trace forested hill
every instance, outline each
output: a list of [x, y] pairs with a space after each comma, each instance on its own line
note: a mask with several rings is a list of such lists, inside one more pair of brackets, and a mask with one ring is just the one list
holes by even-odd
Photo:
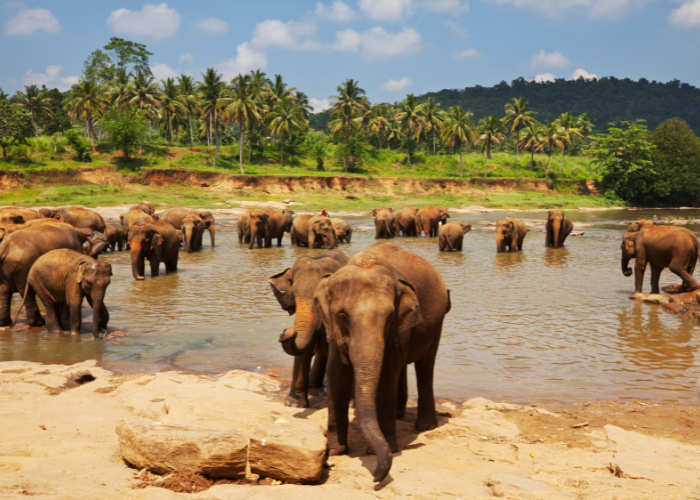
[[[580, 79], [576, 81], [559, 79], [554, 82], [540, 83], [529, 82], [522, 78], [513, 81], [510, 85], [504, 81], [493, 87], [478, 86], [427, 93], [419, 97], [420, 101], [432, 97], [441, 104], [442, 109], [447, 110], [452, 106], [460, 105], [463, 109], [474, 112], [474, 122], [493, 113], [500, 118], [504, 113], [504, 105], [514, 97], [526, 97], [529, 101], [531, 110], [538, 112], [537, 121], [553, 120], [563, 113], [569, 112], [575, 115], [586, 113], [595, 120], [597, 129], [604, 128], [609, 122], [642, 119], [646, 120], [649, 128], [654, 129], [667, 118], [679, 117], [686, 121], [696, 133], [700, 135], [700, 89], [677, 80], [663, 83], [641, 79], [637, 81], [606, 77], [599, 80], [587, 81]], [[332, 119], [327, 111], [311, 117], [311, 128], [327, 131], [327, 123]]]

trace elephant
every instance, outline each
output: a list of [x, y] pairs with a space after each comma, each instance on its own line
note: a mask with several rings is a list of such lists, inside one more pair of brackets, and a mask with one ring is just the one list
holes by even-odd
[[638, 232], [651, 227], [655, 226], [655, 222], [645, 219], [639, 219], [631, 224], [628, 229], [628, 232]]
[[24, 224], [26, 219], [21, 215], [10, 212], [5, 212], [0, 214], [0, 227], [4, 227], [7, 225], [15, 225]]
[[457, 250], [461, 251], [463, 247], [463, 241], [464, 235], [472, 229], [472, 225], [459, 221], [452, 221], [440, 227], [438, 233], [439, 247], [439, 251], [446, 251]]
[[450, 218], [446, 208], [437, 208], [432, 206], [421, 209], [417, 212], [415, 221], [416, 227], [416, 235], [422, 237], [423, 231], [427, 237], [438, 237], [438, 228], [440, 224], [445, 224], [447, 218]]
[[574, 227], [573, 223], [568, 219], [562, 210], [554, 210], [549, 212], [546, 224], [546, 247], [558, 248], [564, 246], [564, 242], [572, 231]]
[[80, 334], [82, 319], [82, 308], [83, 298], [87, 298], [89, 304], [93, 309], [93, 324], [92, 333], [95, 338], [100, 338], [100, 330], [106, 329], [110, 316], [104, 302], [105, 292], [111, 281], [112, 269], [110, 264], [101, 262], [70, 249], [57, 249], [49, 252], [38, 258], [29, 271], [24, 297], [16, 316], [17, 319], [26, 301], [34, 302], [37, 294], [46, 308], [46, 325], [49, 333], [63, 333], [60, 321], [64, 307], [68, 306], [70, 314], [70, 334]]
[[378, 208], [380, 209], [375, 209], [370, 212], [371, 216], [375, 218], [375, 239], [389, 239], [395, 237], [395, 231], [396, 227], [394, 213], [394, 208]]
[[270, 214], [265, 211], [257, 210], [251, 210], [247, 212], [248, 218], [248, 231], [247, 238], [249, 242], [249, 249], [252, 249], [255, 243], [257, 242], [258, 249], [264, 248], [267, 237], [267, 225]]
[[102, 233], [98, 231], [92, 231], [85, 241], [82, 246], [83, 254], [88, 255], [94, 258], [94, 259], [98, 259], [99, 254], [107, 248], [109, 247], [109, 241], [107, 237]]
[[[286, 352], [294, 357], [293, 376], [289, 394], [285, 400], [285, 405], [303, 408], [308, 407], [308, 388], [313, 387], [322, 387], [325, 374], [328, 346], [323, 324], [313, 310], [313, 301], [316, 288], [323, 276], [336, 271], [350, 260], [338, 249], [323, 252], [317, 257], [300, 257], [292, 268], [288, 268], [269, 279], [270, 286], [281, 307], [291, 315], [296, 313], [294, 327], [285, 329], [279, 339]], [[295, 337], [299, 337], [299, 342], [305, 344], [307, 348], [297, 351], [292, 341]], [[315, 356], [313, 370], [310, 363]]]
[[327, 244], [331, 250], [338, 247], [338, 240], [330, 219], [326, 217], [316, 216], [305, 214], [295, 218], [293, 222], [293, 235], [292, 239], [297, 246], [308, 246], [309, 248], [322, 247]]
[[137, 280], [144, 280], [145, 266], [145, 259], [149, 259], [151, 270], [151, 276], [156, 278], [159, 274], [159, 267], [161, 262], [165, 262], [166, 272], [176, 272], [179, 254], [179, 233], [169, 223], [158, 220], [148, 223], [135, 223], [130, 227], [128, 235], [128, 242], [131, 248], [131, 261], [133, 277]]
[[188, 253], [192, 253], [194, 251], [198, 251], [202, 249], [202, 237], [205, 230], [205, 225], [203, 220], [195, 213], [191, 211], [181, 222], [180, 232], [185, 251]]
[[125, 214], [120, 215], [121, 224], [127, 228], [127, 231], [134, 224], [138, 223], [143, 224], [149, 224], [154, 222], [156, 220], [151, 216], [140, 210], [132, 209]]
[[109, 246], [108, 246], [111, 251], [122, 251], [128, 237], [128, 229], [124, 226], [120, 224], [106, 224], [105, 231], [105, 235], [109, 242]]
[[33, 209], [28, 209], [12, 207], [4, 207], [0, 209], [0, 222], [6, 217], [18, 216], [22, 217], [24, 222], [46, 218], [41, 212]]
[[[89, 256], [94, 258], [103, 248], [101, 242], [91, 242], [91, 238], [101, 234], [86, 228], [62, 227], [56, 227], [48, 225], [43, 225], [17, 231], [7, 236], [0, 245], [0, 326], [10, 326], [10, 306], [13, 293], [24, 294], [26, 287], [27, 277], [32, 266], [39, 257], [53, 250], [62, 249], [69, 249], [81, 253], [86, 248]], [[26, 301], [27, 318], [30, 326], [40, 326], [44, 324], [38, 309], [36, 302], [32, 297]]]
[[414, 207], [407, 206], [395, 213], [395, 221], [396, 227], [395, 232], [396, 236], [413, 237], [417, 236], [416, 229], [416, 218], [418, 210]]
[[238, 234], [239, 244], [250, 244], [250, 211], [246, 211], [245, 213], [240, 216], [237, 222], [237, 230]]
[[352, 225], [345, 220], [340, 218], [332, 218], [331, 223], [336, 233], [337, 238], [339, 243], [351, 243], [352, 234], [353, 230]]
[[0, 227], [0, 241], [2, 241], [5, 236], [19, 230], [42, 225], [48, 225], [56, 227], [74, 227], [72, 225], [53, 219], [44, 218], [40, 219], [29, 220], [22, 224], [8, 224], [3, 227]]
[[631, 276], [632, 271], [629, 267], [629, 261], [635, 258], [635, 293], [642, 293], [644, 274], [648, 263], [651, 264], [651, 294], [659, 294], [659, 280], [662, 270], [667, 267], [684, 281], [680, 289], [681, 292], [689, 292], [698, 289], [698, 283], [692, 276], [698, 259], [700, 248], [700, 240], [688, 229], [677, 227], [652, 226], [642, 231], [625, 233], [621, 246], [622, 254], [621, 263], [622, 271], [625, 276]]
[[163, 211], [158, 215], [158, 219], [170, 223], [175, 229], [180, 230], [182, 221], [189, 213], [194, 213], [204, 222], [204, 230], [210, 233], [211, 248], [215, 248], [215, 220], [212, 213], [210, 211], [200, 210], [192, 210], [184, 208], [173, 208]]
[[132, 207], [131, 210], [139, 210], [151, 216], [155, 214], [156, 208], [155, 210], [155, 205], [149, 202], [144, 201]]
[[497, 221], [496, 235], [497, 253], [509, 251], [521, 251], [525, 237], [527, 233], [527, 229], [524, 223], [519, 219], [512, 217], [508, 217], [505, 219]]
[[293, 219], [287, 212], [294, 213], [288, 209], [281, 212], [273, 209], [264, 211], [268, 216], [265, 231], [265, 248], [271, 248], [273, 239], [277, 239], [277, 246], [281, 247], [284, 234], [286, 233], [291, 226]]
[[[415, 363], [418, 397], [418, 416], [414, 426], [419, 432], [436, 428], [438, 424], [433, 388], [433, 374], [444, 318], [451, 308], [450, 295], [440, 274], [428, 261], [391, 243], [384, 243], [355, 254], [346, 265], [329, 276], [322, 277], [314, 296], [314, 312], [320, 316], [327, 333], [329, 355], [326, 375], [329, 389], [328, 444], [329, 456], [348, 453], [348, 406], [354, 390], [355, 416], [364, 435], [377, 457], [377, 464], [373, 474], [375, 482], [383, 481], [392, 466], [392, 454], [399, 451], [396, 433], [396, 418], [404, 414], [408, 396], [406, 379], [408, 364]], [[297, 335], [294, 348], [302, 350], [306, 347]]]
[[39, 211], [46, 217], [55, 218], [62, 217], [64, 222], [68, 223], [77, 228], [87, 228], [104, 233], [105, 225], [103, 218], [99, 214], [92, 210], [80, 207], [69, 206], [52, 209], [43, 208]]

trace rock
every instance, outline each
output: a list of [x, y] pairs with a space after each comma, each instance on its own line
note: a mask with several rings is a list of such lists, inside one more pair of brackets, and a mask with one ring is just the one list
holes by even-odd
[[248, 438], [235, 430], [223, 431], [187, 426], [164, 425], [134, 418], [120, 420], [116, 429], [122, 455], [126, 461], [140, 469], [146, 468], [158, 474], [165, 474], [181, 468], [187, 468], [206, 476], [213, 477], [240, 478], [245, 476], [247, 458]]
[[250, 438], [249, 461], [251, 471], [262, 476], [289, 482], [311, 483], [317, 481], [321, 476], [325, 460], [327, 441], [320, 425], [315, 422], [302, 420], [288, 421], [280, 418], [277, 422], [258, 427]]

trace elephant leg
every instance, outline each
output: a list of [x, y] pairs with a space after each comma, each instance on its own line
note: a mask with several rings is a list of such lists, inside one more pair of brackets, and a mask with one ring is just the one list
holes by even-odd
[[174, 257], [168, 261], [165, 262], [166, 272], [177, 272], [178, 261], [179, 257], [179, 253], [176, 253]]
[[[45, 322], [40, 312], [36, 299], [35, 294], [29, 294], [25, 301], [25, 305], [26, 315], [28, 322], [29, 326], [36, 327], [44, 326]], [[21, 288], [18, 289], [25, 290], [26, 288], [26, 283], [23, 283]]]
[[[698, 287], [698, 283], [688, 271], [686, 266], [687, 264], [683, 262], [678, 259], [673, 259], [669, 267], [670, 271], [680, 277], [683, 281], [683, 285], [684, 291], [688, 292], [696, 290]], [[658, 279], [657, 281], [657, 289], [658, 287]], [[694, 255], [693, 259], [697, 258]], [[659, 293], [657, 292], [652, 292], [653, 293]], [[653, 281], [652, 284], [653, 287]]]
[[73, 335], [79, 335], [81, 330], [82, 322], [82, 298], [78, 301], [74, 301], [71, 303], [65, 305], [69, 306], [70, 314], [70, 333]]
[[284, 234], [283, 232], [277, 239], [277, 245], [278, 247], [282, 247], [282, 242]]
[[405, 415], [408, 397], [407, 376], [407, 366], [404, 366], [400, 376], [397, 388], [396, 409], [396, 419], [401, 419]]
[[651, 293], [656, 294], [660, 293], [659, 286], [659, 282], [661, 274], [663, 270], [663, 266], [659, 266], [657, 265], [651, 264]]
[[323, 388], [324, 384], [324, 378], [325, 378], [328, 355], [323, 353], [319, 350], [316, 350], [309, 377], [309, 388]]
[[285, 406], [304, 408], [308, 407], [309, 374], [313, 353], [313, 349], [307, 349], [305, 353], [299, 356], [294, 356], [293, 379], [289, 394], [284, 402]]
[[635, 263], [635, 293], [642, 293], [644, 276], [647, 264], [643, 259], [640, 263], [640, 257], [638, 256]]
[[402, 363], [405, 357], [392, 352], [392, 359], [388, 359], [386, 353], [382, 365], [382, 372], [378, 389], [376, 402], [378, 423], [390, 449], [393, 453], [397, 453], [399, 450], [396, 432], [396, 416], [398, 404], [398, 388], [400, 384], [401, 375], [404, 371], [403, 366], [399, 367]]
[[12, 324], [11, 313], [11, 305], [12, 293], [8, 285], [2, 284], [0, 287], [0, 326], [9, 326]]
[[327, 375], [328, 383], [328, 426], [327, 435], [329, 456], [341, 455], [349, 453], [347, 437], [349, 424], [348, 412], [350, 400], [353, 390], [353, 376], [352, 367], [342, 363], [341, 356], [337, 346], [333, 341], [329, 346], [329, 351]]
[[[100, 312], [100, 317], [98, 327], [101, 329], [106, 329], [110, 318], [108, 310], [106, 306], [103, 301], [101, 305]], [[90, 306], [94, 308], [92, 298], [87, 294], [86, 298]]]
[[44, 301], [44, 305], [46, 310], [46, 327], [49, 333], [62, 333], [63, 331], [60, 321], [60, 316], [62, 312], [61, 304], [53, 302]]
[[418, 397], [418, 416], [415, 423], [415, 427], [417, 431], [422, 432], [436, 428], [438, 424], [437, 414], [435, 406], [435, 400], [433, 388], [435, 359], [437, 355], [441, 333], [443, 320], [440, 320], [439, 323], [431, 327], [432, 332], [433, 342], [425, 355], [414, 363], [417, 381]]
[[463, 249], [463, 238], [457, 242], [457, 243], [455, 247], [458, 251], [462, 251]]

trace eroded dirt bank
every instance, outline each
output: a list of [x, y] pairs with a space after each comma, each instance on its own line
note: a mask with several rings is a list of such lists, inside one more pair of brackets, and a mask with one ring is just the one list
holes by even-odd
[[[374, 486], [370, 473], [376, 458], [365, 455], [366, 444], [355, 421], [350, 427], [351, 456], [333, 457], [318, 485], [302, 486], [287, 485], [277, 486], [218, 485], [198, 494], [177, 493], [157, 487], [138, 489], [139, 480], [121, 458], [115, 428], [120, 419], [136, 416], [157, 419], [164, 408], [193, 404], [185, 395], [218, 390], [217, 404], [223, 413], [197, 416], [203, 420], [220, 418], [226, 412], [242, 415], [247, 411], [240, 396], [249, 390], [259, 401], [278, 401], [281, 384], [273, 378], [248, 372], [230, 372], [216, 379], [174, 372], [119, 377], [88, 362], [70, 366], [17, 362], [0, 363], [0, 481], [0, 498], [77, 499], [231, 500], [236, 499], [341, 499], [398, 498], [429, 499], [443, 498], [572, 499], [700, 499], [700, 418], [695, 407], [608, 403], [539, 407], [507, 405], [475, 397], [461, 405], [441, 400], [439, 428], [417, 436], [412, 429], [415, 409], [398, 423], [401, 452], [395, 457], [391, 474], [384, 482]], [[309, 419], [325, 425], [327, 414], [323, 397], [317, 396], [307, 410], [289, 409], [278, 403], [277, 417]], [[175, 385], [183, 400], [173, 402], [173, 392], [160, 394], [161, 388]], [[258, 419], [266, 417], [252, 408], [247, 412]]]

